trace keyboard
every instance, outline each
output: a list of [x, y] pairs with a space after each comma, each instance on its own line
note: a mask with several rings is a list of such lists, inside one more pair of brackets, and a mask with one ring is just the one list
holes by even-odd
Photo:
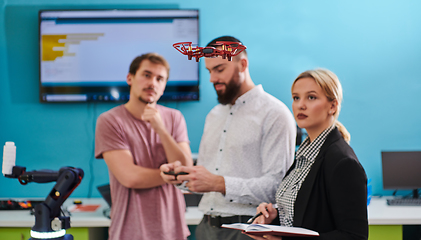
[[391, 206], [421, 206], [421, 198], [398, 198], [394, 199], [387, 199], [387, 204]]

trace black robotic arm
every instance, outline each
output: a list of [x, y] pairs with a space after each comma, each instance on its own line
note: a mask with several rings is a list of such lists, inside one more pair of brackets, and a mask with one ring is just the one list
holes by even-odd
[[45, 201], [35, 206], [35, 224], [31, 230], [31, 239], [36, 240], [52, 239], [57, 240], [61, 239], [66, 240], [72, 240], [74, 236], [67, 234], [65, 230], [70, 228], [70, 216], [61, 216], [61, 207], [63, 203], [80, 183], [84, 175], [83, 169], [71, 167], [62, 167], [59, 171], [45, 170], [34, 171], [26, 172], [26, 167], [14, 166], [12, 170], [12, 174], [4, 176], [11, 178], [18, 178], [19, 182], [24, 185], [30, 182], [43, 183], [56, 182], [53, 188], [48, 195]]

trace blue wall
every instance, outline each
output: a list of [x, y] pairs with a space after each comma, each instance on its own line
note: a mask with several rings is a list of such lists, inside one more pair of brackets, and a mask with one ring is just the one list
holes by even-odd
[[[421, 83], [419, 71], [421, 60], [421, 2], [417, 0], [392, 1], [388, 0], [320, 1], [305, 0], [299, 1], [278, 0], [256, 1], [234, 0], [199, 1], [195, 0], [62, 0], [59, 5], [56, 0], [0, 0], [0, 145], [7, 141], [14, 141], [17, 146], [17, 165], [27, 166], [28, 170], [58, 169], [62, 166], [74, 166], [84, 169], [85, 177], [82, 183], [73, 193], [73, 197], [100, 197], [95, 187], [108, 182], [108, 172], [104, 161], [93, 159], [95, 121], [99, 114], [117, 105], [114, 104], [39, 104], [38, 99], [38, 28], [37, 15], [39, 9], [98, 8], [187, 8], [200, 9], [200, 45], [204, 45], [215, 37], [227, 34], [236, 36], [244, 42], [248, 48], [251, 75], [256, 84], [262, 84], [267, 91], [291, 107], [290, 87], [293, 80], [301, 71], [317, 67], [328, 68], [335, 72], [342, 81], [344, 92], [343, 108], [339, 119], [351, 133], [351, 144], [371, 179], [374, 194], [391, 194], [382, 189], [381, 163], [380, 152], [384, 150], [421, 150], [420, 127], [419, 121], [421, 114], [418, 95], [421, 91]], [[181, 110], [187, 121], [192, 151], [197, 152], [206, 114], [216, 103], [216, 96], [203, 62], [201, 60], [201, 101], [163, 104]], [[54, 184], [30, 184], [22, 187], [17, 180], [0, 177], [0, 197], [45, 197]]]

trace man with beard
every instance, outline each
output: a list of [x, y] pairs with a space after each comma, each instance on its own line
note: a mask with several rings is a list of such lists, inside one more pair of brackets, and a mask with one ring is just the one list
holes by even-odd
[[186, 239], [190, 234], [185, 219], [185, 201], [182, 192], [174, 186], [166, 183], [161, 177], [159, 167], [165, 163], [171, 163], [177, 160], [179, 164], [186, 166], [192, 166], [191, 152], [189, 144], [185, 119], [179, 111], [162, 106], [156, 103], [163, 93], [169, 76], [169, 63], [161, 56], [154, 53], [148, 53], [134, 59], [130, 66], [126, 81], [130, 87], [130, 98], [127, 103], [116, 107], [102, 114], [98, 118], [96, 127], [95, 158], [103, 158], [108, 166], [112, 201], [111, 222], [109, 233], [109, 240], [134, 239]]
[[[246, 222], [255, 214], [256, 207], [263, 201], [274, 203], [276, 190], [286, 172], [292, 164], [295, 148], [296, 128], [292, 114], [282, 102], [264, 91], [261, 85], [255, 86], [249, 74], [249, 62], [245, 50], [230, 61], [221, 57], [205, 59], [205, 65], [210, 74], [210, 82], [214, 85], [218, 98], [219, 104], [213, 108], [207, 116], [199, 150], [197, 166], [186, 167], [177, 162], [161, 166], [161, 172], [172, 170], [176, 172], [185, 172], [189, 175], [167, 176], [160, 174], [167, 182], [177, 184], [188, 181], [185, 185], [190, 191], [204, 193], [198, 208], [205, 213], [204, 217], [196, 229], [196, 236], [197, 240], [218, 239], [251, 239], [239, 231], [221, 228], [222, 224]], [[224, 36], [213, 40], [206, 46], [212, 46], [218, 48], [217, 41], [241, 42], [234, 37]]]

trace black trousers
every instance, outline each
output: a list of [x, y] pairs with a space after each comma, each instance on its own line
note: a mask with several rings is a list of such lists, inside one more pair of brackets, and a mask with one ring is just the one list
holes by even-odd
[[244, 234], [239, 230], [238, 230], [223, 228], [216, 226], [212, 226], [208, 218], [205, 216], [197, 227], [196, 226], [195, 235], [197, 240], [253, 240], [253, 239]]

